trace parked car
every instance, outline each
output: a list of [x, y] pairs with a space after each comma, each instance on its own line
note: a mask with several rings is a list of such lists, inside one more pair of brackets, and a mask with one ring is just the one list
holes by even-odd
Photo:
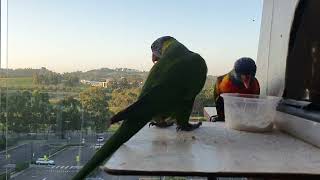
[[103, 142], [104, 141], [104, 137], [98, 137], [97, 140], [99, 142]]
[[103, 143], [98, 143], [96, 144], [95, 144], [94, 148], [97, 149], [101, 148], [103, 145]]
[[45, 158], [38, 158], [35, 163], [38, 165], [55, 165], [54, 160], [48, 160], [50, 159], [46, 160]]

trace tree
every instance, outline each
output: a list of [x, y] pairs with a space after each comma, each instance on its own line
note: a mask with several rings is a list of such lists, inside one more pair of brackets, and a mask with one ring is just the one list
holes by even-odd
[[34, 84], [45, 85], [49, 85], [51, 84], [56, 85], [60, 83], [61, 83], [62, 78], [61, 74], [50, 71], [44, 68], [43, 67], [40, 71], [33, 74], [33, 82]]
[[37, 90], [36, 90], [32, 92], [32, 97], [31, 99], [32, 107], [31, 107], [33, 115], [30, 123], [31, 127], [31, 130], [36, 132], [42, 128], [42, 129], [47, 128], [50, 123], [50, 116], [52, 111], [52, 107], [49, 101], [49, 95], [48, 93], [44, 93]]
[[124, 109], [137, 100], [138, 96], [140, 93], [141, 89], [139, 88], [132, 88], [130, 89], [120, 89], [114, 90], [111, 94], [111, 98], [108, 102], [108, 104], [110, 111], [114, 114]]
[[0, 89], [0, 120], [1, 126], [2, 136], [4, 137], [6, 126], [5, 128], [6, 116], [6, 95], [7, 95], [3, 89]]
[[78, 100], [71, 96], [67, 96], [69, 97], [66, 97], [62, 100], [59, 103], [59, 105], [63, 107], [62, 110], [62, 124], [63, 130], [80, 130], [81, 128], [80, 109], [80, 103]]
[[73, 74], [68, 73], [64, 73], [66, 74], [63, 74], [63, 83], [64, 85], [73, 87], [79, 85], [80, 80], [78, 76]]
[[130, 88], [130, 85], [127, 79], [128, 78], [123, 77], [122, 76], [118, 82], [118, 87], [121, 89], [126, 89]]
[[203, 112], [203, 108], [207, 106], [213, 106], [215, 105], [213, 95], [214, 89], [213, 87], [211, 88], [203, 89], [197, 96], [194, 103], [193, 110], [192, 114], [197, 114], [197, 115], [201, 114], [202, 116]]
[[29, 131], [28, 124], [30, 118], [32, 118], [31, 106], [30, 102], [31, 94], [27, 91], [22, 92], [20, 91], [15, 91], [17, 92], [10, 93], [8, 97], [8, 130], [19, 133], [22, 132], [27, 132]]
[[[108, 98], [103, 88], [99, 87], [91, 87], [80, 93], [80, 101], [83, 108], [86, 114], [93, 124], [97, 132], [101, 132], [105, 130], [105, 127], [109, 124], [108, 120], [110, 116], [110, 113], [107, 107], [107, 102]], [[90, 121], [85, 123], [90, 124]]]

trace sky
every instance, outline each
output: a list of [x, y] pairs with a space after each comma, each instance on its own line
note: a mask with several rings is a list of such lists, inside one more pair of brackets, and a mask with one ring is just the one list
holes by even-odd
[[[122, 67], [148, 71], [152, 66], [150, 45], [157, 38], [166, 35], [173, 36], [191, 50], [198, 53], [206, 60], [208, 68], [208, 74], [215, 75], [221, 75], [231, 70], [235, 60], [244, 56], [256, 59], [258, 46], [262, 9], [262, 0], [164, 0], [158, 1], [144, 0], [9, 0], [8, 47], [8, 68], [35, 68], [46, 67], [57, 72], [85, 71], [104, 67], [113, 68], [118, 68]], [[2, 67], [6, 66], [2, 60]]]

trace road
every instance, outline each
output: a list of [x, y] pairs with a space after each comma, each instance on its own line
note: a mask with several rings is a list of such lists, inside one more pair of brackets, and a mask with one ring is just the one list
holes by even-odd
[[[56, 149], [64, 145], [69, 143], [73, 144], [77, 144], [81, 142], [79, 136], [71, 136], [71, 139], [68, 141], [67, 139], [61, 140], [63, 139], [58, 139], [54, 136], [48, 140], [35, 140], [23, 143], [15, 147], [11, 148], [9, 148], [8, 153], [10, 156], [10, 158], [6, 160], [5, 155], [5, 151], [0, 152], [0, 167], [2, 167], [6, 165], [7, 164], [15, 164], [23, 162], [31, 162], [31, 160], [35, 160], [40, 157], [43, 157], [43, 155], [49, 155], [53, 153], [55, 149]], [[95, 143], [96, 139], [97, 136], [93, 135], [89, 136], [85, 136], [86, 141], [90, 144], [91, 143]], [[107, 138], [108, 135], [103, 136]]]
[[[79, 170], [79, 168], [85, 164], [92, 156], [95, 153], [96, 149], [94, 148], [95, 142], [90, 142], [85, 144], [85, 146], [71, 146], [59, 152], [51, 158], [55, 161], [55, 165], [50, 166], [40, 165], [32, 165], [27, 169], [23, 171], [12, 176], [11, 179], [16, 180], [67, 180], [72, 178]], [[134, 176], [115, 176], [109, 175], [104, 172], [100, 170], [94, 174], [89, 177], [94, 178], [97, 180], [105, 179], [110, 180], [138, 180], [142, 177]], [[12, 159], [12, 161], [16, 160], [20, 157], [23, 158], [25, 151], [30, 152], [27, 148], [31, 145], [24, 145], [15, 149], [10, 152], [14, 155], [20, 154], [18, 156]], [[48, 149], [42, 145], [33, 145], [33, 148], [40, 148], [37, 152], [41, 152]], [[79, 167], [76, 161], [76, 156], [79, 152], [79, 147], [81, 152], [80, 161]], [[160, 177], [144, 177], [145, 180], [160, 180]], [[27, 154], [28, 158], [27, 159], [31, 157]]]
[[46, 144], [42, 142], [39, 143], [28, 143], [20, 145], [16, 148], [9, 150], [8, 153], [10, 156], [10, 157], [7, 161], [5, 158], [5, 152], [1, 152], [0, 155], [0, 166], [4, 166], [6, 164], [16, 164], [20, 162], [30, 162], [32, 158], [33, 154], [35, 159], [38, 157], [40, 157], [49, 152], [53, 149], [52, 148], [49, 144]]
[[[55, 162], [55, 165], [51, 166], [37, 165], [33, 165], [29, 168], [13, 177], [11, 179], [18, 180], [62, 180], [69, 179], [79, 170], [79, 166], [77, 166], [76, 157], [79, 151], [79, 148], [81, 148], [80, 165], [84, 165], [92, 156], [96, 150], [94, 148], [94, 144], [88, 144], [82, 147], [78, 146], [73, 146], [69, 147], [62, 151], [58, 153], [52, 158]], [[107, 174], [103, 172], [99, 172], [95, 175], [93, 177], [105, 179], [117, 180], [121, 179], [122, 180], [138, 180], [138, 177], [128, 176], [123, 176], [123, 177], [107, 175]]]

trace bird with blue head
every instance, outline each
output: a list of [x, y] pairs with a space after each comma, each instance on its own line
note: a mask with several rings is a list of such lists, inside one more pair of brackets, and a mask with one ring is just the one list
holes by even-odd
[[217, 78], [214, 88], [214, 100], [216, 105], [217, 115], [210, 117], [210, 121], [225, 121], [224, 110], [224, 104], [223, 99], [220, 95], [224, 93], [229, 93], [252, 94], [260, 94], [260, 86], [258, 81], [255, 77], [257, 68], [254, 60], [248, 57], [243, 57], [235, 61], [234, 68], [230, 72]]

